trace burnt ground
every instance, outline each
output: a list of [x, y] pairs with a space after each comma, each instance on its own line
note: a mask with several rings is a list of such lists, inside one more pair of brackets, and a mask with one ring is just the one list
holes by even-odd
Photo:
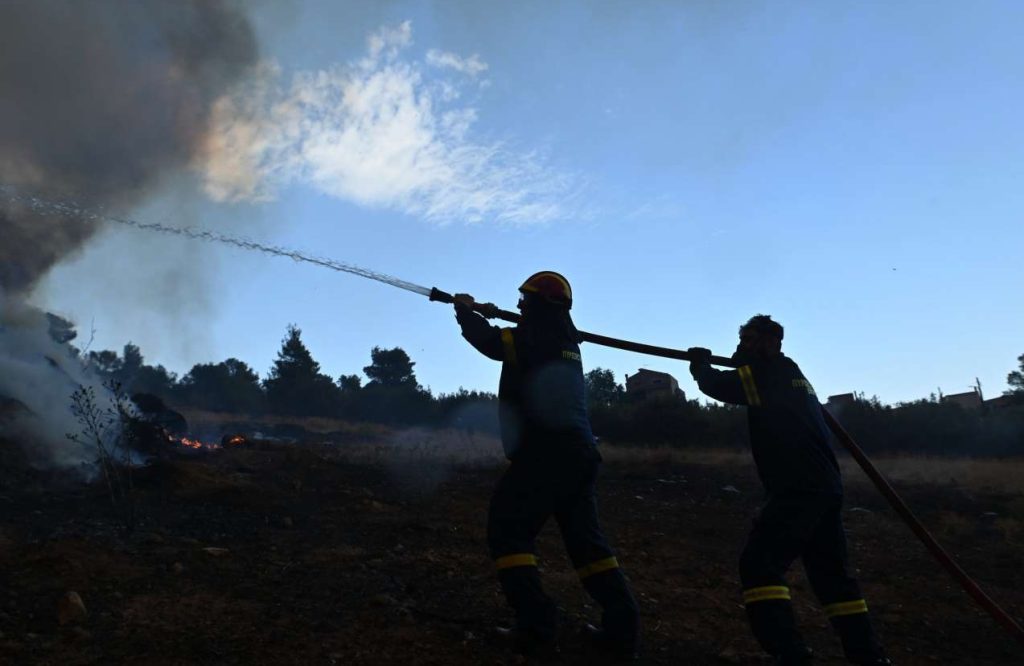
[[[138, 528], [123, 535], [103, 487], [8, 470], [0, 490], [0, 664], [520, 664], [493, 635], [492, 628], [509, 620], [484, 545], [485, 506], [499, 469], [437, 468], [424, 459], [400, 469], [341, 462], [311, 446], [262, 444], [167, 462], [137, 472]], [[668, 470], [618, 463], [607, 467], [599, 488], [603, 518], [640, 600], [645, 628], [645, 664], [764, 663], [746, 629], [735, 572], [737, 553], [761, 495], [750, 471], [711, 465], [677, 465]], [[898, 664], [1024, 664], [1024, 650], [967, 599], [868, 486], [855, 485], [848, 493], [846, 517], [854, 558], [882, 636]], [[972, 493], [955, 487], [901, 486], [904, 496], [984, 587], [1020, 620], [1024, 612], [1024, 577], [1020, 525], [1024, 515], [1022, 496]], [[582, 656], [576, 632], [583, 622], [596, 616], [573, 575], [552, 525], [538, 544], [546, 585], [565, 610], [564, 650], [568, 663], [596, 663], [592, 656]], [[796, 608], [810, 643], [826, 663], [841, 663], [839, 649], [798, 568], [791, 577]], [[81, 623], [58, 624], [57, 601], [71, 589], [79, 593], [89, 614]], [[420, 477], [442, 482], [434, 487], [409, 482]]]

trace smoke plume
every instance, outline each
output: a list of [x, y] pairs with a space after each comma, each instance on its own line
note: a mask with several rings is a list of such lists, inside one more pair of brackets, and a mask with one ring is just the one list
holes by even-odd
[[[165, 178], [188, 164], [207, 136], [212, 102], [237, 82], [257, 60], [257, 49], [252, 28], [238, 5], [228, 0], [101, 2], [66, 2], [59, 0], [14, 1], [0, 4], [0, 91], [0, 181], [44, 196], [73, 199], [85, 205], [118, 211], [137, 203]], [[98, 222], [41, 214], [16, 203], [0, 203], [0, 286], [10, 294], [25, 293], [56, 263], [82, 246], [98, 229]]]
[[105, 393], [100, 381], [93, 377], [64, 342], [75, 335], [63, 320], [51, 317], [18, 299], [7, 298], [0, 289], [0, 435], [9, 436], [22, 442], [31, 463], [42, 466], [74, 466], [92, 462], [94, 456], [82, 447], [69, 445], [64, 435], [78, 430], [78, 425], [69, 408], [71, 394], [80, 386], [91, 386], [102, 397]]
[[[241, 6], [230, 0], [133, 0], [129, 2], [67, 2], [63, 0], [14, 0], [0, 6], [0, 185], [40, 197], [74, 201], [113, 214], [141, 203], [164, 182], [188, 166], [207, 139], [213, 102], [234, 87], [257, 61], [256, 37]], [[73, 465], [91, 460], [91, 453], [70, 445], [63, 436], [77, 428], [69, 409], [71, 393], [81, 385], [103, 389], [62, 338], [51, 333], [53, 318], [25, 303], [26, 296], [51, 268], [83, 246], [101, 228], [101, 218], [60, 214], [26, 204], [26, 199], [0, 198], [0, 434], [21, 441], [37, 464]]]

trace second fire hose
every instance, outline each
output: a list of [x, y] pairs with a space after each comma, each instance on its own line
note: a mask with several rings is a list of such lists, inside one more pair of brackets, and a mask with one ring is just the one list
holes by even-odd
[[[823, 409], [823, 415], [827, 424], [843, 447], [847, 450], [891, 506], [923, 544], [934, 558], [974, 601], [1015, 638], [1020, 644], [1024, 646], [1024, 628], [982, 590], [978, 584], [970, 577], [942, 547], [927, 530], [850, 435], [828, 411]], [[583, 341], [633, 352], [685, 361], [692, 360], [686, 351], [633, 342], [581, 331], [580, 335]], [[521, 315], [508, 311], [499, 309], [491, 304], [474, 303], [471, 307], [485, 317], [500, 319], [514, 323], [519, 321]], [[435, 288], [429, 294], [430, 300], [452, 304], [455, 300], [452, 295]], [[736, 367], [736, 363], [729, 357], [713, 356], [709, 359], [713, 364], [726, 367]]]

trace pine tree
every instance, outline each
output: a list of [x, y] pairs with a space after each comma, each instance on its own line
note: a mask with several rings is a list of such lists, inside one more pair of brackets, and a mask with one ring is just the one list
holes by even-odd
[[364, 367], [363, 371], [370, 380], [368, 386], [378, 386], [391, 388], [404, 387], [414, 388], [418, 386], [413, 368], [415, 364], [404, 350], [399, 347], [391, 349], [383, 349], [375, 346], [371, 351], [371, 365]]
[[235, 358], [230, 358], [217, 364], [197, 364], [181, 379], [180, 390], [184, 398], [189, 404], [205, 409], [216, 411], [257, 413], [263, 411], [264, 395], [257, 373], [245, 363]]
[[310, 352], [301, 339], [301, 331], [296, 325], [289, 325], [281, 348], [264, 384], [270, 409], [277, 413], [296, 416], [331, 415], [337, 403], [337, 388], [331, 378], [321, 373], [319, 364], [313, 358]]
[[358, 391], [362, 388], [362, 378], [355, 374], [349, 375], [342, 375], [338, 377], [337, 384], [340, 390], [344, 393], [354, 393]]
[[622, 402], [625, 396], [625, 391], [622, 385], [615, 381], [614, 373], [610, 370], [597, 367], [591, 370], [585, 374], [584, 379], [588, 405], [606, 407]]
[[1018, 357], [1019, 366], [1019, 370], [1010, 372], [1007, 377], [1007, 382], [1010, 388], [1006, 393], [1024, 398], [1024, 354]]

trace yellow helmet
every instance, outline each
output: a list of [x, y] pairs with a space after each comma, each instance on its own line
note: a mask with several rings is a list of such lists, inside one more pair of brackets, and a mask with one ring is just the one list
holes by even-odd
[[541, 271], [531, 276], [520, 286], [519, 291], [525, 294], [535, 294], [548, 302], [570, 309], [572, 305], [572, 291], [567, 279], [558, 273], [551, 271]]

